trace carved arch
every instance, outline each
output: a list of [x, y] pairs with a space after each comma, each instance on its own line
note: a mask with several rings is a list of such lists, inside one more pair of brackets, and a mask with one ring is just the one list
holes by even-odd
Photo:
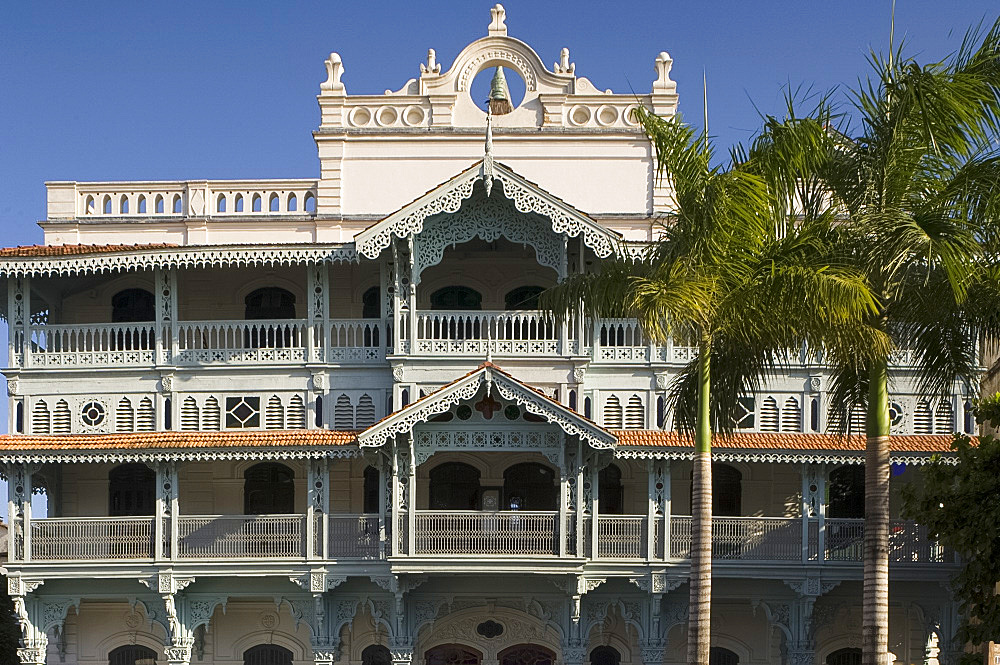
[[312, 659], [312, 651], [311, 646], [304, 645], [297, 638], [296, 634], [278, 629], [276, 630], [259, 630], [242, 635], [233, 642], [232, 650], [241, 660], [245, 651], [260, 644], [272, 643], [290, 650], [293, 654], [295, 661]]
[[536, 52], [527, 44], [515, 38], [504, 35], [491, 35], [468, 44], [456, 57], [450, 69], [439, 76], [423, 76], [420, 80], [421, 94], [437, 94], [467, 91], [476, 75], [488, 67], [502, 66], [515, 71], [524, 79], [526, 92], [537, 93], [554, 93], [569, 94], [574, 92], [575, 75], [571, 74], [557, 74], [548, 70]]

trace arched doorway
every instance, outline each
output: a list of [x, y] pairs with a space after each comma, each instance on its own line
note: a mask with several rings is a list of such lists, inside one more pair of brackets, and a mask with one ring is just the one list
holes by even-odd
[[829, 502], [826, 517], [836, 519], [860, 519], [864, 517], [865, 498], [864, 494], [865, 472], [865, 465], [843, 465], [830, 472], [829, 495]]
[[621, 480], [621, 470], [617, 465], [611, 464], [598, 473], [598, 510], [599, 514], [613, 515], [618, 514], [623, 514], [623, 488]]
[[825, 661], [825, 665], [861, 665], [862, 659], [862, 650], [857, 648], [844, 648], [835, 651], [828, 655]]
[[479, 501], [480, 479], [480, 472], [475, 467], [461, 462], [448, 462], [435, 467], [430, 471], [429, 496], [429, 505], [431, 510], [477, 510]]
[[243, 661], [245, 665], [292, 665], [292, 659], [293, 655], [291, 651], [281, 646], [270, 644], [261, 644], [253, 647], [244, 652]]
[[712, 512], [713, 516], [741, 516], [742, 474], [732, 466], [716, 463], [712, 465], [713, 505]]
[[509, 647], [498, 654], [498, 659], [499, 665], [555, 665], [556, 659], [555, 654], [547, 649], [536, 645], [526, 644], [522, 644]]
[[115, 517], [122, 516], [148, 516], [154, 514], [155, 492], [156, 481], [154, 472], [144, 464], [140, 463], [121, 464], [109, 472], [109, 516]]
[[516, 288], [505, 294], [505, 309], [509, 311], [512, 310], [537, 310], [539, 295], [546, 289], [540, 286], [530, 285]]
[[544, 511], [553, 511], [558, 509], [557, 492], [553, 470], [541, 464], [529, 462], [512, 465], [504, 471], [504, 508], [511, 510]]
[[391, 654], [387, 647], [380, 645], [371, 645], [362, 650], [362, 665], [391, 665]]
[[295, 295], [286, 290], [278, 287], [264, 287], [253, 291], [245, 297], [245, 320], [257, 320], [290, 319], [295, 318]]
[[606, 646], [599, 646], [593, 649], [590, 654], [589, 661], [591, 665], [619, 665], [621, 661], [621, 655], [614, 647]]
[[111, 299], [112, 309], [112, 323], [146, 322], [155, 320], [154, 295], [145, 289], [137, 288], [131, 288], [120, 291], [113, 295]]
[[140, 645], [124, 645], [116, 648], [109, 652], [108, 661], [109, 665], [156, 665], [157, 659], [157, 655], [155, 651], [147, 647]]
[[425, 652], [425, 665], [479, 665], [481, 661], [482, 657], [480, 653], [469, 647], [463, 645], [453, 644], [446, 644], [437, 646]]
[[739, 665], [739, 656], [735, 653], [727, 649], [720, 647], [712, 647], [710, 650], [710, 654], [709, 665]]
[[432, 310], [454, 310], [477, 311], [482, 309], [482, 295], [476, 290], [465, 286], [455, 285], [441, 288], [430, 294], [430, 305]]
[[248, 468], [244, 474], [244, 513], [248, 515], [273, 514], [289, 514], [294, 512], [294, 472], [286, 466], [278, 463], [261, 463]]

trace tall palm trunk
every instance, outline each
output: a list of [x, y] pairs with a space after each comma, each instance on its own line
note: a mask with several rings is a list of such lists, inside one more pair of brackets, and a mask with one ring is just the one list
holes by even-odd
[[711, 511], [712, 507], [712, 486], [711, 453], [712, 429], [710, 403], [710, 345], [704, 339], [699, 347], [698, 368], [698, 409], [695, 436], [695, 453], [692, 480], [692, 529], [687, 663], [695, 665], [708, 665], [710, 646], [712, 537]]
[[862, 637], [863, 665], [888, 665], [888, 554], [889, 520], [889, 424], [887, 359], [883, 357], [871, 369], [869, 377], [869, 392], [866, 434], [864, 554], [863, 618]]

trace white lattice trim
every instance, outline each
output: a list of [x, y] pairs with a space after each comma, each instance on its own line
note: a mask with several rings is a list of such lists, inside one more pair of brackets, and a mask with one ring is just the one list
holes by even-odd
[[355, 262], [359, 260], [352, 244], [324, 245], [269, 245], [196, 246], [172, 248], [142, 249], [127, 251], [41, 257], [0, 259], [0, 276], [10, 277], [31, 276], [51, 276], [77, 274], [91, 274], [141, 269], [166, 268], [234, 267]]
[[416, 424], [425, 422], [433, 416], [446, 411], [460, 402], [473, 399], [485, 385], [494, 386], [504, 398], [521, 406], [530, 413], [540, 416], [549, 422], [558, 425], [567, 435], [576, 435], [596, 448], [613, 448], [618, 441], [615, 436], [572, 411], [552, 401], [491, 366], [487, 365], [456, 382], [448, 385], [388, 417], [358, 435], [358, 446], [363, 447], [380, 447], [397, 434], [410, 433]]
[[290, 449], [286, 447], [269, 449], [245, 448], [193, 450], [165, 450], [147, 451], [135, 450], [124, 452], [94, 450], [21, 452], [13, 453], [4, 453], [0, 458], [6, 463], [105, 463], [238, 460], [323, 459], [344, 459], [362, 456], [360, 450], [353, 445], [334, 448], [326, 448]]
[[[440, 213], [453, 213], [459, 210], [463, 201], [472, 196], [475, 182], [482, 178], [483, 163], [482, 159], [470, 168], [355, 236], [358, 255], [374, 260], [389, 246], [393, 237], [402, 238], [422, 232], [427, 218]], [[494, 178], [502, 184], [504, 195], [513, 201], [515, 208], [522, 213], [534, 213], [550, 219], [552, 232], [572, 237], [583, 235], [584, 243], [602, 258], [611, 255], [621, 242], [620, 235], [601, 226], [576, 209], [527, 180], [502, 164], [495, 163]]]
[[[774, 452], [752, 451], [743, 452], [712, 450], [713, 461], [724, 461], [768, 463], [819, 463], [843, 465], [848, 464], [864, 464], [865, 456], [864, 451], [796, 452]], [[640, 448], [619, 446], [615, 450], [614, 457], [624, 459], [646, 459], [691, 460], [696, 456], [692, 450]], [[890, 462], [918, 465], [926, 465], [932, 461], [933, 454], [916, 453], [912, 454], [894, 454], [890, 456]], [[955, 464], [958, 460], [950, 453], [939, 453], [945, 464]]]

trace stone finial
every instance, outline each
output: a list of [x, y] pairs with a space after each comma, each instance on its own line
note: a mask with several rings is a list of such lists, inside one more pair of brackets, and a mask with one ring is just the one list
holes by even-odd
[[490, 10], [492, 19], [488, 29], [488, 36], [507, 36], [507, 27], [505, 23], [506, 16], [504, 7], [498, 3]]
[[427, 65], [421, 64], [420, 67], [421, 74], [439, 74], [441, 69], [440, 64], [436, 63], [436, 51], [432, 48], [427, 51]]
[[565, 74], [573, 74], [575, 71], [575, 63], [570, 63], [570, 53], [568, 48], [565, 47], [561, 49], [560, 56], [560, 61], [554, 65], [554, 72]]
[[321, 83], [321, 91], [332, 91], [334, 94], [345, 95], [346, 91], [345, 85], [342, 83], [341, 78], [344, 72], [344, 66], [340, 55], [334, 52], [330, 54], [329, 58], [324, 63], [327, 70], [328, 78], [325, 82]]
[[672, 59], [668, 53], [664, 51], [659, 53], [655, 61], [655, 66], [657, 73], [657, 79], [653, 82], [652, 89], [653, 93], [662, 92], [674, 92], [677, 84], [670, 79], [669, 74], [672, 67]]

